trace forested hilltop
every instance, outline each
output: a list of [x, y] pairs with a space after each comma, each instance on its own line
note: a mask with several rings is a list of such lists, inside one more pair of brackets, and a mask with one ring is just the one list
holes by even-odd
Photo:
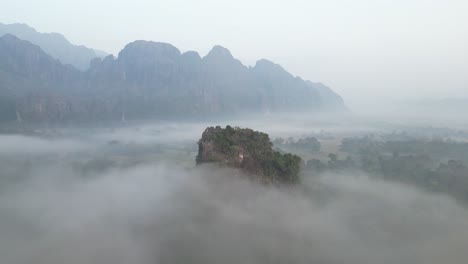
[[228, 125], [226, 128], [216, 127], [209, 127], [203, 132], [202, 137], [198, 143], [199, 147], [196, 159], [197, 164], [208, 163], [216, 163], [243, 170], [249, 174], [254, 178], [266, 183], [298, 183], [299, 177], [301, 158], [297, 156], [288, 153], [284, 154], [272, 149], [273, 145], [269, 138], [268, 134], [252, 130], [247, 128], [243, 129], [236, 127], [232, 127]]
[[65, 65], [45, 52], [40, 47], [7, 33], [0, 40], [0, 122], [36, 122], [57, 123], [81, 121], [124, 120], [152, 118], [179, 119], [199, 119], [257, 113], [286, 112], [324, 112], [347, 111], [342, 98], [324, 85], [303, 80], [290, 74], [280, 66], [268, 60], [259, 60], [253, 68], [245, 66], [226, 49], [217, 45], [203, 58], [196, 52], [190, 51], [183, 54], [171, 44], [147, 41], [136, 41], [129, 44], [115, 57], [111, 55], [101, 59], [97, 58], [92, 61], [88, 70], [82, 72], [71, 65]]

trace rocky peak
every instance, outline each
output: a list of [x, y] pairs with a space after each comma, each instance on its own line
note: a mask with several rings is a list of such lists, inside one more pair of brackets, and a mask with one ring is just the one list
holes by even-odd
[[269, 76], [275, 79], [280, 78], [295, 78], [291, 74], [286, 71], [282, 66], [271, 61], [264, 59], [260, 59], [262, 60], [257, 61], [255, 66], [252, 68], [255, 73], [267, 76]]
[[23, 40], [27, 40], [34, 44], [39, 46], [43, 51], [54, 58], [59, 60], [64, 64], [70, 64], [83, 71], [89, 68], [89, 64], [92, 59], [104, 55], [102, 51], [98, 56], [95, 51], [86, 47], [72, 44], [61, 34], [57, 33], [40, 33], [33, 28], [25, 24], [0, 24], [0, 36], [7, 34], [11, 34]]
[[219, 61], [234, 60], [234, 58], [229, 50], [219, 45], [215, 45], [211, 50], [204, 58], [205, 60], [210, 61]]
[[183, 62], [185, 63], [192, 64], [200, 62], [202, 60], [198, 52], [194, 51], [188, 51], [184, 53], [183, 53], [181, 57]]
[[0, 36], [0, 41], [1, 39], [3, 43], [8, 42], [17, 41], [18, 39], [17, 37], [13, 35], [8, 33], [9, 34], [5, 34], [2, 36]]
[[215, 76], [222, 82], [232, 82], [232, 78], [238, 79], [242, 79], [241, 75], [242, 76], [246, 74], [248, 68], [244, 66], [241, 62], [232, 56], [231, 52], [227, 49], [218, 45], [213, 47], [211, 51], [202, 59], [204, 63], [214, 76]]
[[125, 47], [119, 54], [117, 61], [119, 70], [120, 70], [122, 79], [149, 87], [154, 85], [163, 78], [171, 78], [171, 76], [176, 76], [177, 69], [179, 66], [181, 55], [180, 51], [170, 44], [158, 42], [138, 40], [128, 44]]
[[27, 25], [28, 24], [20, 23], [6, 24], [0, 23], [0, 34], [5, 34], [8, 32], [13, 31], [16, 33], [21, 34], [25, 34], [38, 33], [35, 29]]
[[119, 60], [140, 60], [153, 61], [155, 62], [159, 60], [175, 60], [179, 58], [181, 54], [179, 50], [175, 47], [170, 44], [161, 42], [146, 41], [142, 40], [137, 40], [126, 45], [124, 49], [120, 52], [118, 56]]
[[265, 59], [262, 59], [257, 61], [255, 66], [254, 67], [254, 68], [259, 69], [265, 69], [269, 70], [273, 69], [276, 70], [280, 70], [284, 71], [284, 70], [280, 65], [273, 62], [269, 60]]
[[78, 77], [79, 73], [77, 70], [70, 66], [65, 66], [41, 50], [41, 48], [28, 41], [22, 40], [11, 34], [6, 34], [0, 38], [0, 68], [8, 72], [12, 72], [20, 76], [26, 77], [38, 80], [48, 81], [69, 80], [70, 77]]

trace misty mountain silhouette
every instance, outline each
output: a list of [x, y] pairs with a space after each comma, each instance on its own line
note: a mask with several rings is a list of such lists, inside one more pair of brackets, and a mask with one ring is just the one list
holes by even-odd
[[116, 58], [110, 55], [102, 59], [98, 58], [92, 60], [90, 68], [83, 72], [70, 65], [64, 65], [32, 43], [8, 34], [0, 38], [0, 102], [2, 106], [1, 121], [25, 120], [43, 122], [56, 122], [130, 119], [151, 118], [204, 118], [267, 112], [302, 111], [316, 112], [345, 111], [346, 108], [341, 97], [322, 84], [313, 83], [291, 75], [280, 66], [267, 60], [259, 60], [254, 67], [246, 67], [226, 49], [216, 45], [203, 59], [198, 53], [191, 51], [182, 54], [175, 46], [165, 43], [138, 40], [126, 45]]
[[62, 35], [58, 33], [41, 33], [26, 24], [21, 24], [17, 23], [13, 24], [4, 24], [0, 23], [0, 36], [7, 34], [11, 34], [21, 39], [26, 40], [42, 48], [43, 50], [54, 58], [59, 60], [64, 64], [70, 64], [81, 70], [85, 70], [89, 68], [89, 63], [93, 58], [107, 56], [105, 52], [88, 48], [84, 46], [75, 45], [71, 43]]

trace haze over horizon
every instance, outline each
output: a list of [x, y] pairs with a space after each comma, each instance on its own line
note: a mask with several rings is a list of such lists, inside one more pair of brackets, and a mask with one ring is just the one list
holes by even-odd
[[228, 1], [218, 0], [93, 0], [11, 0], [2, 2], [0, 24], [0, 264], [113, 264], [230, 263], [425, 264], [461, 264], [468, 260], [468, 120], [464, 115], [468, 110], [468, 0], [289, 0]]
[[265, 58], [280, 64], [288, 71], [305, 79], [326, 84], [342, 96], [353, 110], [364, 109], [364, 106], [380, 106], [384, 103], [458, 97], [468, 97], [467, 83], [468, 79], [468, 19], [465, 15], [468, 11], [468, 2], [459, 0], [441, 1], [372, 1], [368, 0], [352, 1], [313, 1], [291, 0], [286, 6], [279, 1], [248, 1], [244, 0], [233, 2], [206, 0], [194, 2], [182, 1], [108, 1], [43, 1], [20, 0], [4, 2], [0, 16], [1, 23], [26, 23], [40, 32], [59, 32], [73, 43], [117, 54], [127, 43], [141, 39], [171, 43], [182, 51], [195, 50], [203, 56], [215, 45], [219, 44], [227, 48], [246, 65], [254, 65], [257, 60]]

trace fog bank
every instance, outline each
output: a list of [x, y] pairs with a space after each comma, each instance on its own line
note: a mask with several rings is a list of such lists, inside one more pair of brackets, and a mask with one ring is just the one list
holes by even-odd
[[468, 242], [468, 215], [465, 209], [460, 207], [447, 197], [424, 194], [408, 187], [369, 179], [363, 175], [325, 175], [321, 177], [307, 177], [301, 187], [288, 189], [257, 185], [239, 176], [239, 172], [207, 166], [186, 170], [157, 163], [124, 170], [112, 170], [102, 174], [83, 178], [70, 168], [56, 166], [40, 169], [20, 184], [15, 184], [0, 193], [0, 214], [2, 218], [0, 225], [0, 256], [3, 263], [30, 263], [45, 264], [66, 263], [135, 264], [158, 263], [293, 263], [461, 263], [468, 257], [465, 247]]

